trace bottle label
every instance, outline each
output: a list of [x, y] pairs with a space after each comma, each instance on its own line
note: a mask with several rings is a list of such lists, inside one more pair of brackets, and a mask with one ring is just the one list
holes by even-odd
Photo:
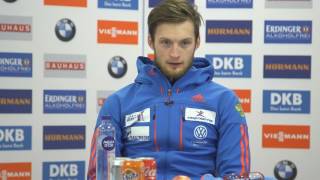
[[115, 141], [113, 137], [112, 136], [109, 136], [105, 137], [102, 141], [102, 145], [103, 149], [108, 150], [106, 151], [110, 151], [114, 149], [115, 145]]

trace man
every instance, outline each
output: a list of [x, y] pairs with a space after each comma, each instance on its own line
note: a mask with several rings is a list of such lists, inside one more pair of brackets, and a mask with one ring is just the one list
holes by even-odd
[[[201, 23], [201, 15], [186, 0], [166, 0], [152, 10], [149, 15], [148, 20], [149, 33], [148, 44], [154, 50], [155, 58], [154, 62], [144, 57], [139, 57], [137, 61], [138, 75], [133, 83], [116, 92], [108, 97], [99, 114], [97, 126], [100, 122], [100, 117], [104, 115], [111, 115], [117, 130], [116, 147], [116, 155], [130, 157], [155, 157], [157, 164], [157, 180], [169, 180], [178, 175], [184, 175], [189, 177], [193, 180], [198, 179], [203, 175], [209, 173], [221, 177], [227, 174], [235, 173], [240, 175], [250, 171], [250, 157], [247, 126], [244, 114], [237, 98], [232, 91], [212, 81], [213, 69], [211, 62], [203, 58], [194, 58], [194, 54], [200, 43], [199, 32], [199, 27]], [[95, 173], [95, 148], [96, 136], [94, 135], [92, 142], [91, 154], [88, 175], [89, 179], [94, 179]]]

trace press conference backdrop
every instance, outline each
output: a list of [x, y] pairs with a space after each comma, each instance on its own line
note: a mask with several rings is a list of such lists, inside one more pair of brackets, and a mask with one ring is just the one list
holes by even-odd
[[[118, 89], [133, 81], [136, 75], [136, 57], [140, 55], [153, 57], [151, 49], [147, 45], [147, 15], [158, 1], [152, 0], [36, 0], [0, 0], [0, 179], [10, 178], [31, 179], [85, 179], [88, 162], [90, 143], [98, 112], [106, 97]], [[320, 75], [319, 30], [320, 2], [309, 0], [199, 0], [190, 2], [196, 4], [204, 19], [204, 24], [201, 28], [201, 46], [195, 55], [212, 59], [215, 70], [214, 80], [234, 90], [239, 97], [246, 115], [249, 127], [252, 159], [252, 170], [262, 172], [266, 175], [284, 179], [296, 176], [300, 180], [317, 179], [320, 143], [319, 134], [320, 100], [319, 89]]]

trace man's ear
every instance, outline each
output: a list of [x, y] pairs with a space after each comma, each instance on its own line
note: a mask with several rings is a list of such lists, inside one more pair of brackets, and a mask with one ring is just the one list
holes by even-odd
[[154, 44], [150, 34], [148, 36], [148, 44], [151, 49], [154, 50]]
[[196, 41], [196, 50], [200, 45], [200, 36], [199, 36]]

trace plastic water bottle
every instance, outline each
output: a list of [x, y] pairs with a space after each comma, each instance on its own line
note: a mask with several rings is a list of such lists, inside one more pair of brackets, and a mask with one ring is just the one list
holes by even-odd
[[111, 170], [115, 156], [115, 145], [116, 133], [114, 125], [113, 125], [111, 120], [111, 116], [102, 116], [101, 119], [101, 123], [98, 127], [99, 134], [97, 140], [96, 149], [97, 161], [96, 174], [97, 180], [112, 180]]

